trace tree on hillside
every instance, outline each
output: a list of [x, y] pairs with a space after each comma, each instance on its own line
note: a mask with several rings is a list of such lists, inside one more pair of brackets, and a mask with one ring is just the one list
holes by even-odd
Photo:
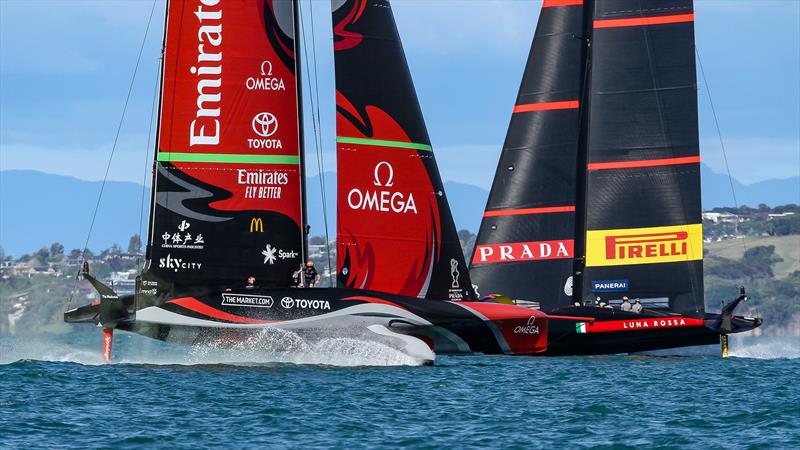
[[130, 238], [127, 250], [129, 254], [130, 253], [137, 253], [141, 251], [141, 244], [142, 246], [141, 238], [139, 234], [135, 234]]
[[325, 238], [322, 236], [314, 236], [309, 239], [309, 244], [312, 245], [325, 245]]
[[5, 259], [6, 257], [4, 249], [1, 244], [0, 246], [0, 261], [6, 260]]
[[57, 242], [55, 242], [51, 244], [50, 249], [50, 256], [54, 257], [59, 256], [64, 254], [64, 246]]
[[40, 263], [46, 263], [50, 255], [50, 251], [47, 247], [43, 246], [33, 255]]

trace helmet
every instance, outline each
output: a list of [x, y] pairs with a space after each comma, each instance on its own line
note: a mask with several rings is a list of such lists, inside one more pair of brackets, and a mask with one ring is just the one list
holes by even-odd
[[314, 265], [314, 264], [312, 260], [308, 260], [306, 263], [306, 266], [311, 267], [315, 266]]

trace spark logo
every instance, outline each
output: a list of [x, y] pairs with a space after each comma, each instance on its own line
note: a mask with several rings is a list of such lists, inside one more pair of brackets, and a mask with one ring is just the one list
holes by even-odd
[[680, 262], [694, 260], [702, 260], [703, 251], [702, 246], [702, 224], [697, 224], [648, 228], [609, 230], [587, 230], [587, 266], [604, 266]]

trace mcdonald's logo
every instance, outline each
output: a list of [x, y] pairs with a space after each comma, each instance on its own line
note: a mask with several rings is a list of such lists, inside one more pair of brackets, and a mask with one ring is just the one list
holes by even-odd
[[263, 221], [261, 218], [252, 218], [250, 222], [250, 233], [257, 232], [263, 233], [264, 232]]

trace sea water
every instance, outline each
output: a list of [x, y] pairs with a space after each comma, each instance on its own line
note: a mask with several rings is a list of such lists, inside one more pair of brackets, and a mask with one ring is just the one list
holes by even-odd
[[54, 336], [0, 335], [0, 448], [136, 448], [147, 447], [174, 448], [360, 447], [463, 448], [663, 447], [672, 448], [800, 448], [800, 338], [733, 338], [731, 358], [720, 359], [718, 346], [689, 351], [680, 356], [513, 357], [501, 356], [438, 357], [434, 366], [426, 366], [388, 345], [345, 338], [308, 343], [294, 336], [268, 336], [234, 348], [175, 346], [123, 333], [116, 333], [114, 364], [101, 364], [99, 333]]

